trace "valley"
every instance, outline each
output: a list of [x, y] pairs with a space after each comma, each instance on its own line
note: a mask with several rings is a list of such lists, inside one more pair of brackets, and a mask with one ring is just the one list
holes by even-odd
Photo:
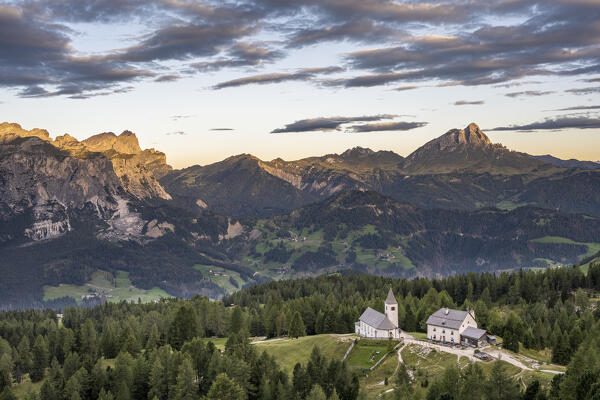
[[152, 300], [167, 295], [190, 297], [197, 293], [217, 299], [251, 284], [346, 271], [397, 277], [438, 277], [471, 271], [500, 271], [582, 264], [585, 271], [600, 249], [600, 189], [600, 171], [591, 164], [562, 163], [552, 158], [538, 158], [492, 143], [476, 124], [450, 130], [404, 158], [392, 152], [355, 148], [342, 153], [291, 161], [277, 159], [267, 162], [245, 153], [213, 164], [174, 170], [167, 164], [165, 154], [153, 149], [142, 150], [134, 133], [100, 133], [80, 142], [67, 134], [54, 139], [43, 129], [24, 130], [18, 124], [2, 123], [0, 127], [0, 243], [4, 256], [0, 263], [0, 308], [58, 306], [80, 304], [102, 270], [111, 275], [128, 274], [131, 297], [126, 292], [112, 298]]

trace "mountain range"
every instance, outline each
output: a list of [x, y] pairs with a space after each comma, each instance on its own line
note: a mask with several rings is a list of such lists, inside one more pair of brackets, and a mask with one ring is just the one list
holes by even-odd
[[342, 153], [291, 161], [279, 159], [264, 161], [250, 155], [239, 155], [208, 166], [196, 166], [170, 172], [159, 181], [174, 198], [176, 203], [190, 209], [207, 208], [219, 213], [240, 217], [266, 217], [291, 211], [299, 206], [318, 201], [345, 190], [374, 190], [397, 200], [428, 208], [443, 208], [474, 210], [485, 207], [513, 208], [522, 205], [532, 205], [571, 212], [600, 215], [599, 171], [586, 168], [557, 166], [556, 162], [509, 150], [499, 144], [493, 144], [475, 123], [462, 130], [454, 129], [427, 143], [405, 158], [392, 152], [355, 148]]
[[26, 130], [13, 123], [1, 123], [0, 132], [0, 247], [3, 257], [0, 263], [0, 307], [15, 307], [71, 303], [74, 296], [64, 289], [65, 298], [49, 295], [53, 288], [91, 287], [90, 280], [98, 270], [111, 274], [128, 273], [132, 287], [144, 290], [159, 288], [172, 295], [187, 296], [199, 293], [216, 298], [243, 285], [271, 279], [318, 274], [342, 269], [366, 271], [391, 276], [440, 276], [462, 271], [541, 267], [580, 262], [600, 251], [600, 170], [591, 163], [518, 153], [493, 142], [474, 124], [447, 132], [403, 158], [394, 152], [355, 148], [341, 153], [290, 161], [279, 159], [264, 161], [248, 154], [234, 156], [213, 164], [174, 170], [167, 164], [165, 154], [153, 149], [142, 150], [134, 133], [101, 133], [80, 142], [69, 134], [53, 138], [43, 129]]

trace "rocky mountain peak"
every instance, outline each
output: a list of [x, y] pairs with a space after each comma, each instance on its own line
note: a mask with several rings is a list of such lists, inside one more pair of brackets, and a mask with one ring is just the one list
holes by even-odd
[[37, 137], [43, 140], [48, 141], [52, 141], [47, 130], [43, 129], [34, 128], [30, 130], [23, 129], [20, 125], [16, 123], [2, 122], [0, 125], [0, 139], [8, 137]]
[[445, 134], [431, 142], [438, 145], [440, 150], [449, 149], [464, 146], [487, 146], [492, 144], [489, 138], [481, 130], [477, 124], [472, 123], [463, 129], [452, 129]]
[[91, 151], [104, 152], [111, 150], [124, 154], [137, 154], [142, 151], [137, 138], [133, 132], [127, 130], [124, 131], [118, 136], [111, 132], [106, 132], [95, 135], [83, 141], [84, 143]]
[[355, 147], [347, 150], [341, 154], [341, 156], [346, 158], [351, 157], [365, 157], [374, 154], [375, 152], [369, 148], [365, 148], [358, 146]]
[[436, 153], [441, 151], [450, 152], [467, 148], [483, 148], [493, 146], [491, 140], [481, 130], [476, 123], [471, 123], [463, 129], [452, 129], [441, 136], [430, 141], [418, 149], [409, 156], [409, 160], [420, 158], [429, 153]]

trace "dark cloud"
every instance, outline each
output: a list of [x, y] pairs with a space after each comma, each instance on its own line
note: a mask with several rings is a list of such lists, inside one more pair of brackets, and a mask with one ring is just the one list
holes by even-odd
[[600, 82], [600, 77], [596, 78], [584, 79], [585, 82], [591, 83], [595, 83]]
[[546, 110], [549, 111], [571, 111], [600, 110], [600, 105], [594, 105], [592, 106], [576, 106], [559, 109], [551, 110]]
[[221, 89], [225, 88], [243, 86], [251, 84], [262, 84], [279, 83], [289, 81], [304, 81], [312, 79], [312, 75], [300, 72], [298, 73], [276, 73], [257, 75], [225, 81], [213, 86], [213, 89]]
[[287, 125], [283, 128], [279, 128], [272, 131], [271, 133], [292, 133], [318, 131], [323, 131], [340, 130], [342, 125], [354, 122], [365, 122], [378, 121], [395, 118], [397, 115], [384, 114], [379, 115], [364, 116], [352, 117], [322, 117], [310, 119], [299, 120]]
[[210, 131], [220, 131], [224, 132], [233, 131], [236, 129], [230, 128], [211, 128]]
[[166, 75], [162, 75], [154, 79], [156, 80], [153, 81], [158, 82], [171, 82], [180, 79], [180, 75], [168, 74]]
[[528, 91], [523, 91], [506, 93], [505, 96], [513, 98], [517, 97], [521, 97], [525, 96], [529, 97], [538, 96], [542, 96], [555, 93], [554, 91], [535, 91], [532, 90]]
[[55, 0], [40, 1], [26, 1], [28, 11], [54, 19], [67, 22], [86, 22], [90, 23], [97, 22], [123, 21], [127, 19], [147, 17], [152, 15], [156, 8], [157, 3], [151, 1], [141, 0], [105, 0], [83, 1]]
[[381, 41], [385, 41], [395, 37], [400, 37], [403, 33], [398, 30], [372, 20], [366, 19], [353, 20], [339, 24], [316, 28], [301, 29], [293, 33], [287, 42], [287, 46], [293, 48], [306, 46], [329, 41], [341, 41], [348, 40], [359, 43], [371, 43]]
[[194, 63], [191, 66], [202, 71], [219, 70], [225, 68], [229, 68], [253, 66], [253, 67], [274, 61], [283, 57], [284, 55], [283, 51], [271, 49], [258, 43], [237, 42], [227, 52], [228, 56], [217, 60]]
[[408, 86], [402, 86], [394, 88], [393, 90], [398, 91], [404, 91], [411, 90], [419, 88], [419, 86], [410, 85]]
[[365, 124], [359, 125], [355, 125], [348, 127], [348, 131], [360, 133], [369, 132], [397, 131], [406, 131], [425, 126], [429, 123], [425, 122], [384, 122], [382, 123]]
[[73, 98], [87, 98], [93, 94], [102, 95], [119, 92], [122, 84], [147, 77], [153, 77], [156, 73], [117, 62], [107, 62], [102, 56], [87, 57], [75, 56], [67, 33], [69, 29], [60, 25], [31, 20], [31, 17], [20, 9], [8, 6], [0, 6], [0, 86], [11, 87], [21, 87], [19, 94], [24, 97], [40, 97], [67, 96]]
[[454, 105], [458, 106], [467, 105], [483, 105], [485, 101], [481, 100], [473, 101], [459, 100], [454, 103]]
[[111, 58], [125, 62], [145, 62], [165, 60], [180, 60], [201, 57], [213, 56], [219, 53], [221, 47], [229, 44], [238, 39], [257, 32], [257, 27], [241, 26], [234, 23], [209, 25], [202, 23], [193, 23], [182, 25], [168, 26], [153, 32], [150, 36], [139, 43], [113, 55]]
[[345, 68], [337, 66], [330, 66], [326, 67], [322, 67], [304, 68], [299, 69], [300, 72], [311, 74], [322, 74], [324, 75], [337, 73], [344, 72]]
[[600, 2], [566, 2], [550, 1], [545, 3], [531, 1], [529, 6], [536, 5], [535, 15], [519, 24], [502, 26], [476, 25], [473, 30], [463, 29], [458, 34], [449, 36], [424, 35], [403, 38], [396, 46], [357, 51], [349, 54], [346, 59], [352, 68], [373, 71], [375, 75], [361, 76], [337, 83], [341, 86], [371, 86], [400, 81], [419, 80], [436, 80], [459, 83], [465, 85], [476, 85], [500, 83], [536, 75], [570, 75], [588, 73], [600, 69], [600, 28], [597, 23], [600, 16]]
[[[305, 46], [334, 41], [343, 41], [353, 44], [376, 43], [377, 48], [350, 52], [343, 57], [344, 69], [354, 72], [351, 77], [325, 80], [314, 78], [329, 72], [303, 71], [300, 66], [295, 72], [265, 73], [218, 84], [214, 88], [232, 87], [250, 83], [272, 83], [303, 80], [326, 86], [349, 87], [369, 87], [404, 82], [435, 81], [434, 85], [516, 85], [515, 80], [533, 76], [589, 76], [600, 73], [600, 3], [592, 0], [504, 0], [500, 1], [466, 0], [395, 1], [391, 0], [204, 0], [25, 0], [0, 6], [0, 86], [14, 88], [25, 96], [67, 96], [80, 98], [114, 92], [139, 80], [167, 82], [182, 73], [180, 62], [185, 62], [186, 74], [240, 67], [258, 68], [283, 58], [289, 53]], [[78, 24], [107, 24], [124, 22], [144, 26], [147, 32], [132, 45], [83, 58], [72, 45]], [[259, 42], [273, 32], [280, 34], [281, 42]], [[580, 94], [598, 93], [575, 88], [571, 93]], [[588, 78], [587, 82], [600, 82], [599, 78]], [[408, 90], [408, 85], [396, 90]]]
[[492, 129], [487, 129], [487, 131], [527, 131], [550, 130], [577, 129], [596, 129], [600, 128], [600, 118], [594, 117], [575, 116], [573, 117], [558, 117], [528, 124], [520, 125], [514, 125], [501, 127], [497, 127]]
[[214, 86], [213, 89], [219, 89], [243, 86], [251, 84], [264, 84], [279, 83], [289, 81], [307, 81], [312, 80], [315, 76], [320, 74], [325, 75], [331, 74], [343, 71], [344, 69], [340, 67], [330, 66], [332, 67], [303, 68], [291, 73], [275, 73], [254, 75], [222, 82]]
[[600, 87], [586, 87], [584, 88], [577, 88], [565, 90], [565, 92], [570, 93], [572, 93], [578, 95], [583, 95], [595, 93], [600, 93]]

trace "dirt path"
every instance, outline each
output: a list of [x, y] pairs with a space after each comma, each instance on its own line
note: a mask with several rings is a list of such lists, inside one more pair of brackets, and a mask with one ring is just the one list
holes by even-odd
[[[415, 339], [411, 336], [407, 335], [405, 338], [405, 344], [416, 344], [425, 347], [432, 348], [438, 351], [456, 355], [459, 357], [465, 357], [472, 361], [482, 361], [475, 357], [473, 348], [464, 349], [460, 348], [455, 348], [448, 346], [435, 344], [420, 340]], [[532, 369], [505, 352], [498, 350], [493, 350], [485, 350], [485, 352], [496, 358], [507, 362], [523, 370], [531, 371]]]
[[[406, 343], [404, 343], [398, 350], [397, 352], [398, 362], [395, 369], [390, 378], [393, 378], [396, 374], [400, 366], [400, 363], [403, 363], [403, 360], [401, 355], [401, 351], [406, 347]], [[378, 385], [384, 385], [385, 383], [385, 381], [383, 381], [377, 384]]]

